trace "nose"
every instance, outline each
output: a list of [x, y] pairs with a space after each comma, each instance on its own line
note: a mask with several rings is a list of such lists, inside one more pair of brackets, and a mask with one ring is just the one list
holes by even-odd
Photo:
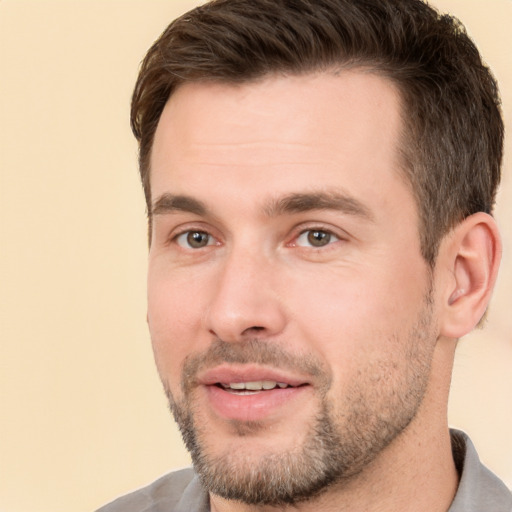
[[218, 273], [210, 303], [205, 315], [206, 328], [215, 336], [227, 342], [237, 342], [256, 337], [261, 338], [269, 338], [277, 335], [284, 330], [286, 323], [286, 317], [279, 291], [279, 272], [275, 265], [263, 255], [246, 250], [231, 253], [223, 263]]

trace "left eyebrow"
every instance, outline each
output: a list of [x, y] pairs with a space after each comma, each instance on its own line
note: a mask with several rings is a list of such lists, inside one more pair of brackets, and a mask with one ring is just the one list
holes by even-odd
[[314, 210], [332, 210], [339, 211], [348, 215], [359, 217], [370, 221], [375, 219], [370, 209], [360, 201], [349, 195], [343, 193], [331, 192], [314, 192], [310, 193], [293, 193], [280, 198], [269, 201], [265, 207], [265, 213], [272, 218], [279, 215], [306, 212]]

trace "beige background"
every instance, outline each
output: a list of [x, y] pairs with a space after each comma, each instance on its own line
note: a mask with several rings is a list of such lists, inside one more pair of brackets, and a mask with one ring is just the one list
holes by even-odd
[[[0, 201], [1, 279], [0, 412], [0, 512], [86, 512], [189, 461], [168, 412], [154, 368], [145, 322], [145, 274], [146, 252], [144, 206], [136, 169], [136, 148], [128, 128], [128, 104], [137, 69], [146, 49], [173, 17], [199, 2], [170, 0], [52, 1], [0, 0]], [[451, 423], [467, 430], [473, 437], [485, 462], [512, 485], [512, 316], [509, 311], [512, 304], [512, 135], [508, 136], [504, 184], [497, 213], [505, 243], [505, 258], [487, 329], [462, 341], [456, 361], [450, 416]], [[438, 0], [433, 3], [459, 16], [466, 24], [501, 83], [506, 123], [512, 127], [512, 0]]]

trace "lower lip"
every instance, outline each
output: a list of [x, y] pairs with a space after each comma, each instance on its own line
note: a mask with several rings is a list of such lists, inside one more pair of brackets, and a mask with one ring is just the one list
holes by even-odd
[[225, 419], [244, 421], [261, 421], [279, 413], [284, 413], [293, 402], [307, 390], [310, 386], [291, 387], [282, 389], [278, 388], [244, 395], [232, 393], [214, 385], [205, 386], [210, 403], [216, 414]]

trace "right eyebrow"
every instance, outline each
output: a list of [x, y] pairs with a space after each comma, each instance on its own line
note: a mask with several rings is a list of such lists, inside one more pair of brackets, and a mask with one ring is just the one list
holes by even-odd
[[207, 215], [207, 209], [204, 203], [187, 195], [175, 195], [168, 193], [164, 193], [153, 202], [151, 210], [151, 215], [161, 215], [170, 213], [181, 212], [192, 213], [201, 216]]

